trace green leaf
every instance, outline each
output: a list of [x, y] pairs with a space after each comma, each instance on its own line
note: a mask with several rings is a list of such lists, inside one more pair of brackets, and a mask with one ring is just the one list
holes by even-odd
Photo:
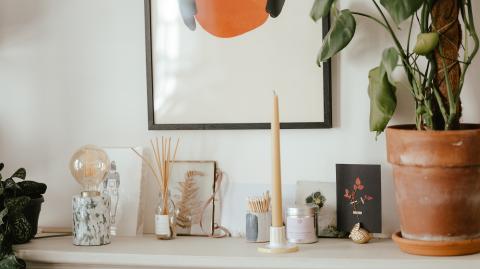
[[7, 178], [4, 182], [3, 180], [4, 188], [5, 190], [13, 192], [17, 192], [15, 191], [20, 189], [20, 188], [16, 182], [15, 182], [13, 178]]
[[433, 33], [421, 33], [417, 35], [417, 38], [415, 46], [413, 50], [414, 53], [421, 55], [426, 55], [433, 51], [437, 46], [439, 42], [439, 34], [435, 32], [431, 32]]
[[37, 198], [39, 197], [46, 192], [47, 186], [47, 185], [43, 183], [39, 183], [34, 181], [25, 180], [23, 181], [17, 183], [17, 184], [20, 188], [16, 195], [24, 195], [28, 196], [32, 198]]
[[24, 180], [26, 177], [26, 172], [25, 168], [20, 168], [10, 177], [13, 178], [18, 178]]
[[356, 27], [356, 22], [349, 9], [344, 10], [340, 11], [333, 24], [323, 41], [322, 47], [319, 54], [317, 58], [317, 63], [320, 67], [321, 62], [328, 60], [338, 52], [347, 46], [352, 39], [354, 35]]
[[397, 25], [398, 25], [406, 19], [415, 13], [423, 4], [424, 0], [380, 0], [381, 5], [387, 10]]
[[0, 213], [0, 225], [3, 225], [4, 221], [3, 223], [3, 219], [8, 213], [8, 208], [4, 208]]
[[13, 234], [13, 243], [16, 244], [22, 244], [28, 242], [32, 237], [32, 226], [28, 221], [24, 215], [16, 215], [16, 216], [13, 220], [12, 226]]
[[380, 66], [381, 70], [379, 71], [384, 72], [386, 72], [388, 80], [389, 80], [390, 84], [395, 85], [395, 82], [392, 77], [392, 74], [397, 65], [399, 57], [398, 52], [394, 47], [390, 47], [390, 48], [385, 49], [382, 54], [382, 58]]
[[335, 0], [315, 0], [310, 13], [310, 17], [316, 22], [320, 19], [328, 15], [329, 15], [331, 7], [334, 1]]
[[22, 212], [26, 206], [30, 203], [31, 199], [30, 197], [26, 196], [21, 196], [19, 197], [14, 197], [5, 199], [5, 207], [8, 208], [9, 212], [12, 214], [17, 214], [22, 213]]
[[25, 262], [21, 259], [16, 258], [15, 255], [11, 254], [7, 256], [4, 256], [0, 261], [0, 269], [22, 269], [26, 268], [26, 266]]
[[0, 163], [0, 172], [4, 167], [4, 163]]
[[382, 72], [380, 67], [376, 67], [369, 71], [369, 82], [368, 93], [370, 100], [370, 131], [375, 131], [377, 136], [385, 129], [395, 110], [396, 106], [395, 86], [389, 82], [386, 72]]

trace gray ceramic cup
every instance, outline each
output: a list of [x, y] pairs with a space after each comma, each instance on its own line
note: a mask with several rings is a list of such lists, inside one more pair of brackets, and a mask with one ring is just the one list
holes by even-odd
[[256, 213], [248, 212], [246, 215], [246, 240], [249, 242], [268, 242], [270, 237], [271, 215], [271, 211], [263, 213]]

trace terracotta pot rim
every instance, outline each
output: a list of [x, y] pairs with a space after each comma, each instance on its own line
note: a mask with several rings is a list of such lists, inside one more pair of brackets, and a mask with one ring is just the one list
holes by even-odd
[[436, 245], [434, 246], [449, 245], [459, 245], [474, 241], [480, 242], [480, 237], [467, 239], [452, 241], [428, 241], [424, 240], [408, 239], [403, 237], [401, 231], [396, 231], [396, 232], [392, 234], [392, 239], [396, 241], [407, 242], [409, 242], [409, 244], [413, 244], [423, 246], [429, 246]]
[[392, 236], [393, 241], [399, 246], [402, 251], [412, 254], [416, 255], [431, 256], [454, 256], [474, 254], [480, 252], [480, 238], [469, 239], [465, 240], [457, 241], [426, 241], [406, 239], [402, 237], [401, 232], [397, 230]]
[[406, 124], [392, 125], [387, 127], [387, 129], [391, 130], [395, 130], [395, 132], [413, 133], [433, 135], [440, 135], [457, 134], [461, 132], [466, 133], [471, 133], [480, 132], [480, 124], [472, 123], [465, 123], [461, 124], [462, 129], [456, 130], [423, 130], [421, 131], [417, 130], [415, 125], [413, 124]]
[[440, 167], [447, 168], [480, 166], [480, 156], [477, 151], [480, 147], [480, 124], [461, 124], [461, 130], [437, 131], [420, 131], [416, 130], [414, 125], [397, 125], [388, 127], [386, 131], [387, 153], [387, 158], [389, 163], [397, 165], [427, 167]]

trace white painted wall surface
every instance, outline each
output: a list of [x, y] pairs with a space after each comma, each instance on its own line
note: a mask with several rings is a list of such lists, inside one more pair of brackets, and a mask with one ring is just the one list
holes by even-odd
[[[41, 226], [69, 226], [71, 221], [71, 196], [79, 191], [79, 187], [70, 175], [67, 166], [71, 155], [79, 146], [89, 143], [105, 146], [147, 145], [149, 138], [162, 135], [182, 136], [182, 144], [179, 151], [180, 159], [216, 159], [221, 168], [228, 173], [228, 185], [223, 224], [235, 231], [243, 230], [237, 219], [243, 217], [245, 192], [261, 193], [270, 181], [270, 148], [269, 131], [263, 130], [219, 131], [147, 131], [147, 122], [143, 0], [0, 0], [0, 160], [6, 163], [5, 174], [20, 166], [27, 168], [29, 178], [44, 181], [49, 185], [40, 221]], [[335, 163], [382, 163], [383, 218], [384, 232], [392, 232], [399, 227], [395, 211], [391, 169], [385, 160], [385, 136], [380, 136], [376, 142], [373, 134], [368, 132], [369, 103], [367, 93], [367, 74], [369, 69], [378, 64], [381, 50], [392, 43], [386, 33], [374, 23], [361, 18], [354, 39], [347, 49], [334, 59], [332, 71], [334, 128], [322, 130], [282, 130], [282, 162], [286, 196], [293, 196], [293, 184], [298, 180], [335, 181]], [[464, 122], [476, 122], [480, 121], [480, 93], [477, 88], [480, 83], [480, 62], [477, 58], [470, 70], [463, 95], [464, 105]], [[413, 123], [412, 104], [406, 90], [399, 90], [399, 107], [393, 123]], [[373, 12], [371, 3], [359, 0], [341, 1], [341, 8], [352, 7], [358, 10]], [[477, 20], [480, 24], [479, 5], [475, 5]], [[151, 205], [144, 214], [153, 214]], [[152, 228], [150, 221], [146, 225], [147, 231]], [[147, 196], [154, 197], [152, 190]]]

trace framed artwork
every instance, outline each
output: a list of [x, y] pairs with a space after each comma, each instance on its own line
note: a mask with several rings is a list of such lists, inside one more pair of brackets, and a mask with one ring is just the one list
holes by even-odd
[[323, 63], [321, 68], [317, 67], [316, 58], [323, 36], [329, 31], [329, 19], [324, 19], [322, 23], [316, 23], [309, 17], [312, 1], [256, 0], [248, 1], [201, 0], [145, 0], [148, 125], [150, 130], [239, 129], [269, 129], [271, 120], [273, 90], [279, 95], [281, 128], [288, 129], [313, 128], [332, 128], [332, 123], [330, 62]]
[[[174, 161], [171, 166], [170, 189], [172, 198], [177, 211], [177, 233], [180, 235], [207, 235], [204, 233], [213, 233], [215, 218], [219, 217], [215, 210], [215, 199], [210, 201], [214, 192], [215, 184], [215, 175], [216, 165], [215, 161]], [[201, 222], [204, 230], [202, 231], [200, 224]]]
[[[103, 147], [111, 162], [111, 170], [107, 177], [103, 183], [101, 189], [102, 193], [109, 195], [111, 199], [111, 222], [116, 235], [121, 236], [133, 236], [143, 234], [143, 212], [140, 201], [142, 180], [142, 160], [133, 154], [131, 148], [115, 147]], [[143, 147], [134, 147], [139, 153], [143, 153]]]
[[380, 165], [353, 164], [336, 164], [336, 171], [337, 201], [337, 221], [338, 229], [349, 233], [356, 223], [360, 223], [362, 227], [372, 233], [382, 233], [381, 202], [381, 169]]

